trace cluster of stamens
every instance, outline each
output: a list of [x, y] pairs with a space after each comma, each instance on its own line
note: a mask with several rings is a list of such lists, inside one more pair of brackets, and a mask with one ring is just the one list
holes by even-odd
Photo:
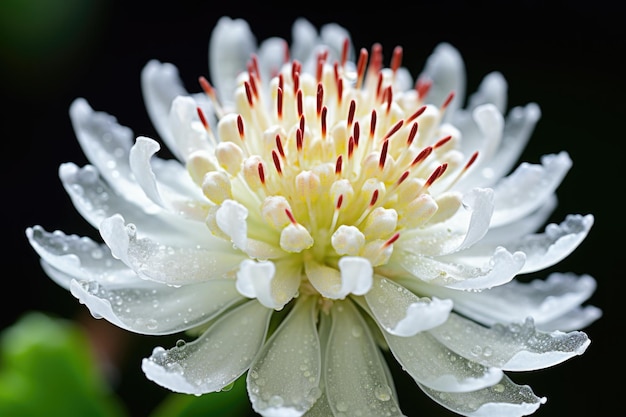
[[[446, 192], [476, 160], [476, 153], [467, 159], [458, 151], [459, 132], [440, 121], [453, 96], [452, 92], [439, 107], [423, 104], [430, 85], [429, 81], [420, 79], [411, 91], [396, 91], [394, 84], [402, 55], [401, 47], [395, 48], [390, 68], [383, 68], [381, 45], [373, 46], [369, 67], [367, 50], [361, 49], [356, 65], [348, 60], [349, 44], [346, 40], [340, 61], [330, 64], [327, 53], [318, 54], [315, 74], [303, 73], [301, 63], [288, 59], [280, 71], [264, 86], [256, 57], [252, 56], [235, 95], [235, 112], [219, 114], [217, 140], [199, 107], [198, 116], [215, 148], [214, 156], [199, 150], [188, 159], [188, 170], [208, 199], [218, 207], [229, 199], [247, 208], [248, 238], [280, 250], [275, 257], [301, 255], [335, 268], [343, 255], [367, 258], [374, 267], [386, 263], [403, 230], [417, 228], [456, 211], [460, 204], [460, 198]], [[199, 82], [219, 113], [222, 109], [211, 86], [202, 76]], [[206, 221], [214, 235], [225, 236], [214, 218]], [[254, 248], [240, 248], [255, 258]], [[439, 187], [436, 193], [431, 190], [436, 182]]]

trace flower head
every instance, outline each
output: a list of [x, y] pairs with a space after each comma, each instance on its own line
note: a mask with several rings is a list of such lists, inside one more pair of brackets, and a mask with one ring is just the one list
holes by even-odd
[[532, 413], [546, 400], [510, 380], [503, 371], [534, 370], [554, 365], [584, 352], [590, 340], [579, 330], [600, 316], [597, 307], [581, 307], [596, 288], [593, 277], [553, 273], [544, 280], [523, 281], [515, 277], [552, 266], [573, 251], [586, 236], [594, 221], [591, 215], [572, 215], [541, 230], [556, 205], [555, 191], [572, 164], [566, 152], [544, 156], [539, 164], [524, 163], [513, 169], [540, 116], [539, 107], [533, 103], [506, 112], [506, 82], [500, 73], [489, 73], [464, 106], [464, 65], [459, 53], [449, 44], [438, 45], [415, 81], [401, 64], [402, 48], [396, 48], [387, 67], [379, 45], [354, 52], [348, 32], [336, 25], [325, 25], [319, 33], [306, 19], [295, 21], [291, 48], [283, 39], [269, 38], [258, 46], [246, 22], [225, 17], [215, 26], [210, 45], [210, 79], [199, 77], [199, 93], [187, 93], [173, 64], [149, 61], [142, 74], [142, 87], [149, 112], [162, 139], [176, 158], [158, 159], [159, 142], [147, 137], [136, 137], [107, 114], [94, 111], [84, 99], [77, 99], [69, 110], [78, 139], [92, 165], [63, 164], [58, 172], [76, 208], [100, 232], [105, 244], [35, 226], [26, 232], [47, 273], [99, 316], [129, 331], [154, 335], [187, 332], [196, 338], [166, 350], [158, 346], [141, 366], [148, 378], [173, 391], [198, 395], [221, 390], [247, 372], [247, 388], [254, 409], [263, 416], [402, 415], [382, 350], [388, 350], [428, 396], [460, 415], [522, 416]]

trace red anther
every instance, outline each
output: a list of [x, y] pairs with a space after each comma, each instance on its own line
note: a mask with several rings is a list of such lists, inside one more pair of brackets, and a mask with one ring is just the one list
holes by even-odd
[[279, 87], [277, 90], [277, 115], [279, 119], [282, 119], [283, 109], [283, 92], [282, 88]]
[[251, 54], [251, 62], [253, 70], [254, 70], [254, 74], [260, 79], [261, 75], [259, 68], [258, 61], [258, 57], [255, 53]]
[[401, 233], [397, 232], [389, 239], [384, 243], [383, 247], [388, 247], [390, 246], [399, 239]]
[[336, 204], [336, 208], [338, 211], [341, 207], [343, 202], [343, 194], [340, 194], [338, 197]]
[[300, 151], [302, 150], [303, 146], [303, 134], [302, 130], [298, 129], [296, 131], [296, 140], [297, 150]]
[[354, 139], [351, 135], [348, 141], [348, 159], [351, 159], [352, 157], [355, 145]]
[[204, 114], [204, 113], [200, 107], [197, 107], [196, 110], [201, 122], [206, 130], [209, 130], [209, 125]]
[[316, 100], [316, 112], [319, 117], [321, 112], [323, 101], [324, 92], [322, 83], [318, 83], [317, 89]]
[[383, 79], [382, 71], [378, 75], [376, 91], [376, 97], [377, 99], [381, 97], [381, 91]]
[[277, 134], [275, 138], [276, 142], [277, 149], [280, 155], [280, 156], [284, 158], [285, 156], [283, 148], [281, 139], [279, 135]]
[[282, 175], [282, 169], [280, 163], [279, 157], [275, 150], [272, 150], [272, 158], [276, 169], [278, 173]]
[[355, 99], [351, 100], [348, 113], [347, 123], [347, 127], [350, 128], [352, 125], [354, 119], [356, 107]]
[[407, 123], [411, 122], [412, 121], [418, 117], [423, 114], [427, 107], [426, 105], [423, 105], [407, 119]]
[[415, 84], [415, 88], [418, 94], [418, 98], [421, 102], [423, 100], [430, 90], [432, 86], [432, 81], [427, 79], [422, 78], [418, 78]]
[[293, 91], [295, 94], [298, 90], [299, 92], [299, 74], [298, 72], [293, 74]]
[[342, 171], [343, 156], [341, 155], [339, 155], [336, 161], [335, 170], [335, 174], [339, 175]]
[[389, 140], [385, 139], [383, 144], [380, 155], [379, 162], [379, 168], [382, 170], [384, 167], [388, 150]]
[[447, 108], [447, 107], [450, 103], [454, 97], [455, 95], [454, 91], [453, 91], [449, 93], [447, 97], [443, 103], [441, 107], [443, 109]]
[[360, 132], [360, 126], [358, 121], [356, 121], [353, 126], [353, 135], [354, 139], [355, 145], [357, 148], [359, 144]]
[[473, 165], [477, 158], [479, 154], [478, 150], [477, 152], [476, 150], [472, 155], [469, 160], [466, 164], [464, 168], [464, 170], [466, 170], [470, 168]]
[[385, 141], [398, 131], [402, 126], [404, 122], [405, 121], [401, 119], [390, 129], [384, 137], [383, 140]]
[[370, 70], [378, 72], [382, 67], [383, 58], [382, 49], [382, 45], [379, 43], [375, 43], [372, 47], [372, 57], [370, 65]]
[[373, 137], [375, 133], [377, 117], [376, 110], [372, 110], [370, 121], [370, 138], [372, 138]]
[[258, 92], [256, 82], [256, 75], [251, 73], [249, 75], [249, 80], [251, 88], [254, 98], [258, 99]]
[[339, 78], [337, 82], [337, 98], [338, 104], [341, 104], [342, 100], [343, 88], [343, 79], [341, 78]]
[[394, 49], [391, 64], [391, 68], [394, 74], [395, 74], [398, 69], [401, 65], [403, 50], [401, 46], [396, 46]]
[[257, 170], [258, 172], [259, 178], [262, 184], [265, 184], [265, 176], [263, 164], [260, 161], [257, 166]]
[[286, 63], [290, 61], [290, 54], [289, 45], [287, 41], [283, 41], [283, 62]]
[[433, 148], [438, 148], [442, 146], [449, 141], [452, 137], [453, 136], [449, 135], [445, 137], [436, 142]]
[[318, 56], [316, 68], [316, 80], [318, 83], [322, 81], [322, 77], [324, 61], [323, 56], [322, 54], [318, 54]]
[[431, 146], [427, 146], [429, 147], [424, 148], [415, 158], [411, 164], [411, 166], [413, 166], [421, 162], [429, 156], [432, 152], [433, 148]]
[[198, 79], [200, 85], [203, 90], [209, 97], [214, 98], [215, 96], [215, 91], [206, 78], [202, 76], [201, 75]]
[[363, 79], [367, 62], [368, 57], [368, 53], [366, 49], [363, 47], [360, 51], [359, 58], [357, 64], [357, 76], [356, 89], [360, 89]]
[[300, 118], [303, 114], [303, 95], [302, 90], [298, 90], [296, 97], [297, 99], [297, 108], [298, 116], [300, 116]]
[[322, 109], [321, 116], [321, 130], [322, 138], [326, 138], [327, 132], [327, 108], [325, 105]]
[[373, 193], [370, 202], [370, 207], [374, 206], [378, 198], [379, 192], [379, 191], [377, 188]]
[[390, 110], [393, 100], [393, 91], [391, 86], [388, 86], [386, 89], [385, 93], [385, 97], [387, 101], [386, 113], [388, 114]]
[[348, 56], [350, 45], [349, 38], [347, 37], [343, 40], [342, 47], [341, 60], [341, 64], [342, 68], [346, 64]]
[[244, 124], [243, 119], [241, 115], [238, 115], [237, 120], [237, 124], [239, 135], [242, 140], [244, 139]]
[[410, 146], [414, 140], [415, 137], [418, 130], [418, 123], [416, 122], [414, 122], [411, 127], [411, 129], [408, 136], [407, 135], [407, 140], [406, 142], [407, 146]]
[[247, 81], [244, 82], [245, 91], [248, 103], [251, 108], [254, 107], [254, 103], [253, 102], [251, 89], [250, 85], [251, 84]]
[[284, 89], [284, 78], [282, 73], [278, 75], [278, 88], [282, 90]]
[[285, 212], [289, 219], [292, 224], [296, 225], [298, 223], [293, 215], [293, 214], [289, 209], [285, 209]]
[[404, 171], [403, 173], [398, 180], [396, 184], [399, 185], [406, 180], [406, 179], [409, 175], [409, 171]]
[[441, 177], [446, 170], [448, 165], [449, 164], [445, 163], [436, 168], [425, 183], [425, 187], [428, 187], [432, 185], [437, 179]]
[[303, 133], [305, 130], [305, 119], [304, 115], [300, 115], [299, 124], [299, 128]]

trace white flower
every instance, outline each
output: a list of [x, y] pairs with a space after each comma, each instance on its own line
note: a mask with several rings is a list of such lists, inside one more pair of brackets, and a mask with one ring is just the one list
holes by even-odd
[[[583, 353], [591, 341], [579, 330], [601, 316], [600, 309], [583, 305], [597, 285], [592, 277], [553, 273], [545, 280], [519, 281], [514, 277], [552, 266], [573, 251], [586, 236], [593, 222], [592, 215], [574, 215], [541, 229], [556, 206], [555, 191], [572, 164], [566, 152], [544, 156], [539, 164], [515, 165], [541, 114], [535, 103], [506, 111], [507, 85], [501, 73], [488, 74], [464, 107], [464, 63], [452, 45], [439, 44], [415, 82], [401, 63], [402, 49], [394, 50], [389, 67], [385, 67], [380, 46], [354, 52], [347, 31], [336, 25], [325, 25], [319, 33], [306, 19], [295, 21], [291, 49], [283, 39], [271, 38], [258, 45], [245, 21], [222, 18], [214, 30], [210, 45], [210, 83], [200, 77], [201, 93], [187, 93], [173, 64], [149, 61], [141, 76], [147, 109], [162, 139], [177, 159], [158, 159], [159, 144], [151, 138], [138, 137], [107, 114], [94, 111], [84, 99], [74, 101], [69, 112], [80, 144], [92, 165], [63, 164], [58, 173], [79, 213], [100, 231], [104, 244], [36, 226], [26, 232], [47, 273], [98, 316], [132, 332], [155, 335], [189, 332], [198, 338], [166, 350], [158, 346], [141, 365], [148, 378], [173, 391], [198, 395], [219, 391], [247, 372], [248, 393], [255, 411], [265, 416], [396, 416], [402, 413], [381, 349], [388, 349], [424, 392], [446, 408], [465, 416], [520, 416], [533, 413], [545, 399], [514, 383], [503, 372], [542, 369]], [[269, 331], [272, 317], [281, 320], [275, 330]]]

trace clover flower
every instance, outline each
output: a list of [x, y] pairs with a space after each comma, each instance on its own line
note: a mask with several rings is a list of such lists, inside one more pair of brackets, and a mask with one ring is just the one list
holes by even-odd
[[539, 164], [524, 163], [513, 169], [541, 114], [535, 103], [506, 110], [506, 81], [499, 72], [488, 74], [464, 107], [464, 64], [458, 51], [445, 42], [436, 47], [416, 81], [401, 64], [402, 49], [396, 47], [386, 68], [380, 44], [354, 53], [348, 31], [335, 24], [324, 25], [319, 32], [305, 19], [295, 21], [291, 48], [284, 39], [268, 38], [258, 46], [246, 22], [223, 17], [213, 31], [209, 49], [210, 79], [199, 77], [198, 93], [187, 93], [174, 65], [151, 60], [142, 72], [142, 86], [148, 112], [174, 159], [158, 159], [159, 142], [147, 137], [137, 137], [108, 114], [94, 111], [84, 99], [76, 99], [69, 110], [73, 126], [90, 165], [61, 164], [58, 175], [80, 214], [100, 231], [104, 243], [35, 226], [26, 231], [31, 244], [40, 256], [45, 272], [88, 307], [93, 315], [130, 331], [154, 336], [186, 332], [196, 339], [167, 349], [158, 346], [141, 366], [148, 378], [173, 391], [198, 395], [223, 390], [247, 372], [247, 390], [254, 409], [263, 416], [402, 416], [383, 351], [388, 350], [426, 395], [457, 414], [469, 416], [519, 416], [533, 413], [546, 400], [510, 379], [504, 372], [533, 370], [552, 366], [584, 352], [591, 341], [580, 329], [600, 317], [600, 309], [582, 305], [596, 289], [593, 277], [554, 272], [544, 280], [519, 280], [515, 277], [550, 267], [571, 253], [587, 235], [593, 223], [592, 215], [571, 215], [542, 229], [556, 205], [555, 191], [572, 164], [567, 152], [543, 156]]

